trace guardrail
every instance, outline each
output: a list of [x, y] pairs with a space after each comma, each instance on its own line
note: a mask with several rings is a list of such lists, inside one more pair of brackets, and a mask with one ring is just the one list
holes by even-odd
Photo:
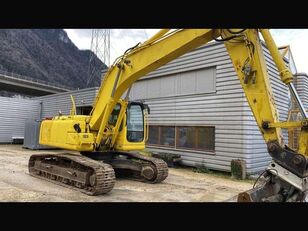
[[0, 70], [0, 75], [3, 75], [9, 77], [13, 77], [13, 78], [25, 80], [31, 82], [40, 84], [45, 85], [52, 87], [56, 87], [61, 89], [70, 90], [75, 90], [78, 88], [75, 88], [58, 84], [49, 82], [47, 81], [37, 79], [22, 75], [11, 72], [6, 71], [2, 70]]

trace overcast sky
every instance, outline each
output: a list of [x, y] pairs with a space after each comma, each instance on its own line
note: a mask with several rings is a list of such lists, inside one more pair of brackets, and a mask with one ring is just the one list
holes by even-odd
[[[298, 72], [304, 72], [308, 73], [308, 29], [272, 29], [271, 32], [276, 42], [277, 46], [290, 45], [293, 56]], [[144, 41], [156, 33], [160, 29], [111, 29], [111, 38], [110, 61], [111, 63], [127, 49], [135, 45], [139, 42], [143, 42]], [[90, 49], [91, 45], [91, 29], [65, 29], [69, 37], [79, 49]]]

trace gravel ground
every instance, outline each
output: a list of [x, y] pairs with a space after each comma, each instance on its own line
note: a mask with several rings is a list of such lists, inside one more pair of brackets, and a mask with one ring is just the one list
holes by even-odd
[[143, 183], [125, 179], [117, 179], [114, 189], [107, 194], [98, 196], [88, 196], [79, 192], [39, 179], [33, 177], [29, 175], [27, 166], [30, 155], [42, 153], [58, 153], [62, 150], [42, 150], [38, 151], [23, 149], [21, 145], [0, 145], [0, 202], [211, 202], [234, 201], [238, 193], [252, 188], [252, 183], [248, 181], [239, 181], [213, 174], [197, 173], [185, 168], [170, 168], [168, 178], [163, 182], [155, 185]]

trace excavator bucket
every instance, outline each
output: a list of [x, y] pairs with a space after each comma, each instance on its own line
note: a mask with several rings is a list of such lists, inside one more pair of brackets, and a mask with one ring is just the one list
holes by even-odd
[[281, 202], [284, 200], [283, 199], [282, 195], [278, 194], [275, 189], [275, 184], [272, 184], [268, 182], [260, 186], [256, 187], [244, 192], [240, 193], [237, 200], [239, 202]]
[[262, 179], [262, 182], [259, 183], [258, 186], [254, 187], [251, 189], [241, 193], [238, 195], [237, 202], [303, 202], [306, 198], [306, 194], [305, 190], [297, 185], [292, 183], [286, 178], [285, 178], [280, 174], [281, 172], [279, 171], [274, 174], [269, 168], [263, 176], [258, 178]]

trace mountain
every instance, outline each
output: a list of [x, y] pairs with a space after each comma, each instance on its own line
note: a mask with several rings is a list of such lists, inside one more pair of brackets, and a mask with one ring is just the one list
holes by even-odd
[[0, 29], [0, 70], [7, 71], [37, 79], [59, 84], [70, 87], [77, 88], [83, 88], [95, 86], [99, 86], [101, 81], [101, 71], [97, 71], [87, 86], [89, 64], [90, 56], [93, 55], [91, 65], [95, 67], [95, 70], [101, 70], [108, 67], [96, 57], [92, 51], [88, 50], [79, 50], [69, 38], [63, 29]]

